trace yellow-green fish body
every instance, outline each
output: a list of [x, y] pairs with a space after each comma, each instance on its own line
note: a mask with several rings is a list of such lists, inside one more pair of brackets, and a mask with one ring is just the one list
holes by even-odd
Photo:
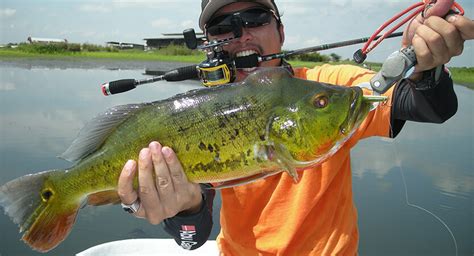
[[317, 164], [336, 151], [367, 114], [373, 101], [379, 101], [384, 98], [364, 100], [361, 89], [329, 85], [294, 78], [286, 70], [278, 68], [256, 72], [240, 83], [192, 91], [157, 102], [114, 107], [92, 119], [81, 131], [78, 137], [61, 157], [76, 163], [70, 169], [49, 171], [20, 177], [0, 187], [0, 204], [24, 233], [23, 240], [36, 250], [47, 251], [58, 245], [69, 233], [82, 202], [96, 195], [107, 197], [115, 192], [121, 168], [128, 159], [136, 159], [139, 151], [153, 141], [172, 147], [181, 162], [186, 175], [190, 181], [198, 183], [221, 183], [231, 185], [239, 184], [235, 180], [249, 181], [285, 170], [297, 180], [296, 169]]

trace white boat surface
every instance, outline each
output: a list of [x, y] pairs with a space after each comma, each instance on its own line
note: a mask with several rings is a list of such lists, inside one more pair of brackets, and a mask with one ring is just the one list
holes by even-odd
[[133, 256], [137, 255], [144, 256], [151, 255], [158, 256], [162, 255], [171, 256], [182, 256], [204, 255], [208, 256], [215, 255], [220, 255], [215, 240], [209, 240], [199, 248], [194, 250], [186, 250], [179, 246], [177, 244], [173, 239], [127, 239], [125, 240], [121, 240], [104, 243], [94, 246], [76, 254], [78, 256], [129, 256]]

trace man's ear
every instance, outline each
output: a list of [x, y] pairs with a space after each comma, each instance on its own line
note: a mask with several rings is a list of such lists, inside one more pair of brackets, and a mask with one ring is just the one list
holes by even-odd
[[283, 46], [285, 40], [284, 25], [282, 24], [280, 24], [279, 28], [280, 40], [281, 46]]

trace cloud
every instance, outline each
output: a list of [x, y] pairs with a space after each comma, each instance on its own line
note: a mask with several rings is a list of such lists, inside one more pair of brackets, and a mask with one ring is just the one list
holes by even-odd
[[196, 21], [190, 20], [185, 20], [181, 22], [181, 26], [183, 29], [196, 27], [198, 26]]
[[107, 7], [103, 5], [89, 4], [84, 4], [79, 7], [80, 10], [85, 12], [100, 13], [105, 13], [110, 12], [110, 8]]
[[312, 8], [306, 5], [292, 4], [287, 3], [283, 3], [281, 7], [279, 7], [280, 11], [280, 14], [284, 17], [287, 15], [292, 16], [305, 15], [309, 13], [311, 13]]
[[309, 46], [314, 46], [322, 44], [323, 40], [320, 39], [320, 38], [312, 37], [314, 38], [309, 38], [304, 41], [304, 44]]
[[0, 18], [6, 18], [14, 16], [16, 12], [16, 9], [4, 8], [5, 9], [0, 9]]
[[154, 20], [151, 22], [151, 26], [155, 28], [168, 28], [173, 25], [175, 24], [169, 19], [163, 18], [161, 18], [159, 19]]
[[[350, 4], [350, 1], [348, 0], [330, 0], [329, 2], [334, 5], [335, 5], [339, 7], [345, 7]], [[367, 0], [363, 0], [363, 2], [367, 2]]]
[[161, 8], [163, 4], [169, 4], [175, 2], [182, 2], [184, 1], [179, 1], [159, 0], [136, 0], [132, 1], [128, 0], [112, 0], [112, 5], [118, 8], [128, 8], [132, 7], [137, 8]]

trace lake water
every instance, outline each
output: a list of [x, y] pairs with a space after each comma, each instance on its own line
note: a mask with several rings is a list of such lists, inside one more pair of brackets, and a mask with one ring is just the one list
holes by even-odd
[[[460, 100], [458, 114], [443, 125], [408, 123], [396, 140], [372, 138], [360, 142], [353, 151], [353, 189], [359, 213], [360, 239], [360, 255], [456, 255], [455, 243], [450, 234], [454, 235], [459, 255], [472, 255], [474, 178], [473, 167], [474, 92], [461, 86], [454, 86]], [[176, 67], [180, 64], [161, 63], [109, 62], [105, 63], [42, 61], [0, 61], [0, 184], [23, 175], [43, 170], [69, 167], [69, 163], [56, 157], [67, 148], [85, 122], [98, 113], [113, 105], [150, 101], [166, 98], [177, 93], [200, 87], [196, 81], [173, 83], [160, 82], [142, 86], [135, 90], [119, 95], [103, 97], [99, 86], [102, 82], [125, 78], [142, 78], [145, 66], [165, 70]], [[118, 206], [88, 207], [81, 210], [74, 228], [68, 238], [54, 250], [46, 254], [36, 253], [21, 241], [17, 228], [6, 215], [0, 214], [0, 255], [71, 255], [100, 243], [123, 239], [148, 237], [169, 238], [160, 226], [153, 226], [142, 220], [132, 218]], [[210, 238], [215, 239], [219, 228], [218, 214], [220, 202], [218, 197], [214, 210], [215, 226]]]

